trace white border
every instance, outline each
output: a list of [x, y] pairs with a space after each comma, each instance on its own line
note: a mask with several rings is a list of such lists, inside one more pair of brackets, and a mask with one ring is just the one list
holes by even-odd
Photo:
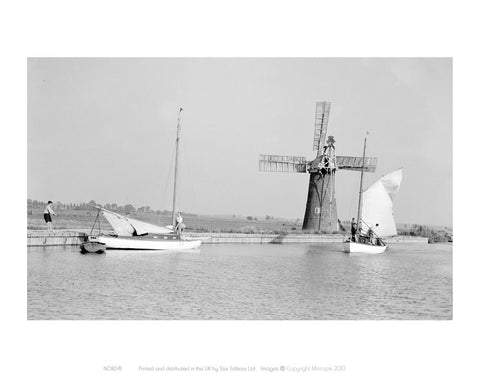
[[[126, 367], [122, 375], [137, 375], [134, 365], [217, 364], [239, 365], [254, 364], [343, 364], [347, 366], [347, 375], [389, 376], [422, 375], [472, 375], [476, 369], [473, 345], [469, 346], [469, 339], [478, 336], [478, 253], [471, 240], [475, 236], [473, 216], [478, 217], [478, 187], [473, 159], [479, 134], [471, 130], [476, 126], [479, 57], [475, 35], [479, 34], [474, 8], [466, 2], [374, 1], [174, 1], [88, 1], [78, 2], [52, 1], [23, 1], [1, 6], [1, 32], [4, 45], [2, 55], [2, 196], [6, 205], [2, 218], [3, 241], [2, 248], [2, 354], [5, 360], [0, 367], [1, 375], [97, 376], [106, 374], [101, 369], [106, 365], [122, 363]], [[25, 250], [26, 146], [26, 56], [454, 56], [454, 121], [455, 180], [462, 183], [455, 186], [454, 321], [352, 322], [339, 321], [287, 322], [131, 321], [26, 321], [26, 254]]]

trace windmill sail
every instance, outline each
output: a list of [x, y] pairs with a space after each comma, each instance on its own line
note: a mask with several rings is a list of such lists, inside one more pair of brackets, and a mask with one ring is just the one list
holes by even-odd
[[313, 150], [322, 151], [325, 141], [331, 104], [330, 102], [316, 102], [315, 124], [314, 131]]
[[101, 210], [104, 216], [110, 224], [114, 230], [117, 235], [122, 236], [131, 236], [135, 235], [139, 236], [147, 234], [162, 234], [170, 233], [174, 232], [170, 229], [152, 224], [146, 223], [138, 220], [132, 219], [111, 211], [105, 209], [100, 207], [95, 207]]
[[286, 172], [305, 173], [307, 170], [307, 162], [305, 157], [293, 156], [271, 155], [259, 155], [259, 171], [268, 172]]
[[375, 172], [376, 167], [377, 163], [377, 157], [369, 157], [361, 158], [363, 157], [341, 156], [336, 156], [336, 160], [337, 168], [342, 170], [359, 171], [363, 170], [365, 172]]
[[[375, 183], [362, 194], [362, 211], [361, 218], [362, 222], [372, 228], [379, 237], [389, 237], [397, 234], [397, 231], [393, 215], [393, 197], [398, 192], [402, 179], [402, 170], [399, 169], [383, 177]], [[378, 223], [378, 227], [374, 226]]]

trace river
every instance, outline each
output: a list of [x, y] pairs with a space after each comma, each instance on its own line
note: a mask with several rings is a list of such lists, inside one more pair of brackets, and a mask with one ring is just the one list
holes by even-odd
[[195, 252], [128, 251], [110, 250], [101, 255], [93, 254], [81, 255], [78, 247], [28, 248], [28, 319], [134, 320], [149, 319], [175, 320], [190, 319], [213, 320], [235, 319], [244, 320], [410, 320], [417, 319], [452, 320], [452, 244], [395, 244], [390, 246], [386, 253], [378, 255], [351, 255], [341, 251], [342, 244], [270, 244], [264, 245], [224, 244], [220, 245], [203, 245]]

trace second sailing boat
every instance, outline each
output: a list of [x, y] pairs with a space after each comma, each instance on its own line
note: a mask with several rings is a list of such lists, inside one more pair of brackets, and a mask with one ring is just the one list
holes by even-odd
[[[362, 166], [360, 182], [357, 223], [354, 235], [344, 242], [344, 251], [351, 253], [358, 253], [377, 254], [385, 252], [387, 247], [382, 238], [396, 235], [397, 231], [393, 215], [393, 196], [398, 192], [402, 179], [402, 169], [391, 172], [377, 181], [365, 191], [363, 191], [363, 179], [364, 167]], [[367, 138], [365, 136], [363, 154], [363, 165], [365, 161], [365, 155]]]

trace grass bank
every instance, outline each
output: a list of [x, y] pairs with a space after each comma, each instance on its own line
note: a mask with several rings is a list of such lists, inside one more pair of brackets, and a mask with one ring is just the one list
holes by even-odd
[[[302, 220], [280, 219], [276, 218], [262, 219], [254, 218], [250, 220], [245, 217], [235, 216], [213, 216], [184, 214], [184, 219], [188, 232], [213, 233], [272, 234], [276, 235], [299, 234], [320, 234], [316, 232], [306, 232], [302, 230]], [[54, 229], [61, 230], [73, 230], [77, 229], [87, 230], [91, 228], [98, 213], [94, 210], [55, 210], [58, 216], [53, 218]], [[430, 243], [437, 242], [448, 242], [451, 238], [451, 230], [445, 229], [439, 229], [416, 224], [412, 225], [400, 225], [398, 231], [399, 235], [427, 237]], [[137, 211], [128, 216], [139, 220], [164, 226], [171, 223], [171, 217], [167, 215]], [[27, 217], [27, 230], [42, 230], [46, 228], [43, 216], [43, 208], [28, 208]], [[105, 231], [113, 231], [109, 223], [101, 216], [101, 228]], [[344, 229], [349, 229], [349, 222], [343, 222]], [[335, 233], [344, 234], [347, 232], [341, 231]]]

